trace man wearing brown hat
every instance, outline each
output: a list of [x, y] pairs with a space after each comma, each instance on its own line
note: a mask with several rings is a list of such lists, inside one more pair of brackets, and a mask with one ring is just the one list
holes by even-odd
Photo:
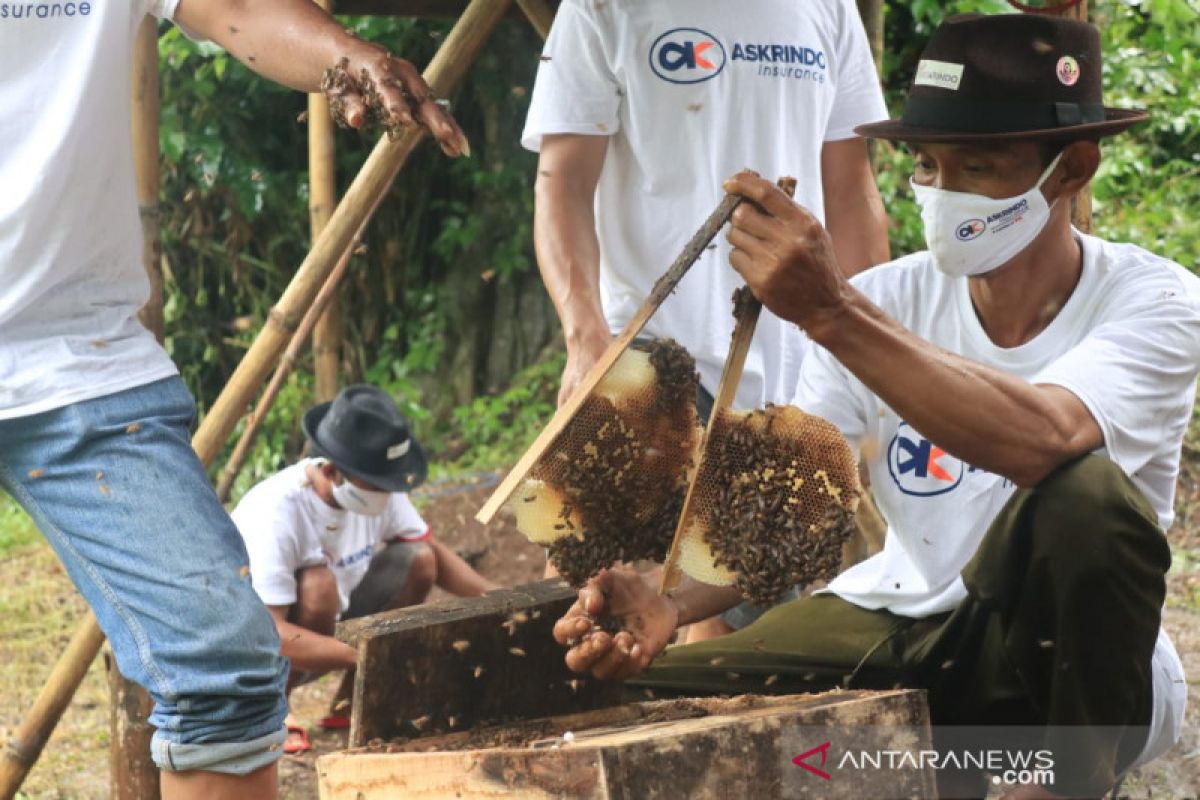
[[[1166, 541], [1183, 437], [1193, 406], [1200, 361], [1200, 281], [1178, 265], [1130, 244], [1113, 244], [1071, 227], [1070, 201], [1094, 176], [1100, 160], [1098, 141], [1146, 118], [1144, 113], [1103, 107], [1098, 31], [1088, 24], [1034, 15], [968, 16], [944, 21], [923, 55], [901, 120], [859, 126], [860, 135], [907, 142], [916, 158], [912, 183], [930, 248], [848, 280], [841, 277], [828, 235], [814, 217], [757, 175], [735, 175], [725, 187], [750, 199], [734, 216], [731, 263], [769, 309], [803, 328], [819, 347], [802, 371], [795, 404], [836, 424], [853, 443], [874, 442], [864, 455], [874, 498], [890, 524], [883, 552], [841, 574], [823, 593], [780, 606], [743, 631], [706, 643], [663, 650], [674, 627], [736, 603], [730, 591], [691, 583], [667, 599], [623, 572], [608, 572], [582, 591], [578, 605], [555, 628], [561, 642], [575, 641], [589, 628], [582, 611], [622, 616], [630, 629], [613, 637], [597, 632], [571, 647], [567, 664], [609, 678], [638, 677], [645, 686], [694, 692], [761, 691], [768, 676], [773, 691], [803, 691], [816, 684], [879, 688], [901, 685], [926, 688], [937, 742], [940, 726], [983, 726], [985, 744], [1003, 726], [1029, 726], [1055, 767], [1051, 785], [1018, 787], [1012, 797], [1099, 796], [1128, 768], [1150, 761], [1178, 741], [1186, 694], [1182, 666], [1160, 623], [1170, 554]], [[983, 783], [967, 781], [967, 794], [983, 794]]]
[[[424, 451], [411, 434], [409, 424], [388, 394], [374, 385], [346, 387], [332, 402], [316, 405], [302, 419], [313, 455], [258, 484], [246, 494], [231, 515], [247, 545], [253, 587], [274, 618], [282, 643], [282, 654], [292, 661], [287, 690], [333, 669], [353, 670], [357, 660], [355, 649], [333, 637], [335, 622], [423, 602], [435, 584], [456, 596], [477, 596], [496, 587], [449, 548], [436, 540], [407, 495], [427, 478], [427, 463]], [[309, 750], [306, 728], [289, 714], [285, 753]], [[344, 682], [331, 714], [320, 722], [324, 728], [348, 727], [349, 722], [337, 702], [348, 695], [349, 681]]]

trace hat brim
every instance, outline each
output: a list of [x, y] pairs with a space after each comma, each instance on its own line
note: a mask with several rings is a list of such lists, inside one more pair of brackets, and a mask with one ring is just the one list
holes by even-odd
[[330, 401], [310, 408], [302, 417], [302, 430], [309, 441], [314, 455], [326, 458], [348, 475], [364, 481], [381, 490], [392, 492], [409, 492], [425, 482], [428, 472], [428, 462], [423, 449], [414, 437], [410, 439], [411, 446], [407, 454], [391, 463], [393, 468], [384, 473], [365, 472], [353, 466], [353, 458], [335, 442], [322, 440], [318, 434], [319, 425], [332, 405]]
[[1107, 108], [1105, 121], [1056, 128], [998, 133], [953, 131], [908, 125], [901, 120], [892, 120], [859, 125], [853, 131], [861, 137], [906, 142], [974, 142], [1023, 140], [1052, 141], [1098, 138], [1115, 135], [1138, 123], [1149, 119], [1149, 114], [1142, 110]]

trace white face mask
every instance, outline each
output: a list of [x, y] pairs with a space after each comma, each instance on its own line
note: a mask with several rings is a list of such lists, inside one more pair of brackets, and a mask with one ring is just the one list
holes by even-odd
[[909, 180], [921, 211], [926, 242], [938, 269], [952, 277], [967, 277], [985, 274], [1003, 265], [1026, 248], [1044, 228], [1049, 219], [1051, 207], [1041, 192], [1041, 187], [1063, 156], [1060, 152], [1029, 191], [1016, 197], [996, 199], [977, 194], [949, 191], [921, 185]]
[[332, 497], [341, 508], [351, 512], [368, 516], [380, 516], [386, 509], [390, 499], [391, 493], [363, 489], [354, 485], [344, 478], [342, 482], [332, 487]]

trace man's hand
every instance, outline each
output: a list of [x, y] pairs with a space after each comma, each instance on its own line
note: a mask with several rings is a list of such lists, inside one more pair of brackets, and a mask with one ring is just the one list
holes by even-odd
[[463, 132], [435, 96], [416, 68], [409, 62], [392, 55], [383, 47], [359, 40], [340, 61], [326, 70], [320, 88], [328, 99], [331, 113], [337, 123], [347, 127], [360, 128], [372, 115], [393, 137], [400, 130], [418, 122], [429, 130], [447, 155], [454, 157], [470, 153], [469, 145]]
[[[679, 622], [678, 609], [669, 597], [661, 596], [636, 573], [623, 570], [606, 570], [590, 581], [579, 593], [578, 600], [554, 626], [554, 636], [559, 643], [570, 648], [565, 658], [567, 666], [575, 672], [589, 672], [601, 680], [623, 680], [644, 670], [665, 648]], [[604, 618], [613, 619], [622, 627], [615, 636], [595, 626], [595, 620]]]
[[351, 80], [336, 95], [347, 123], [356, 128], [366, 122], [368, 109], [374, 107], [382, 123], [394, 128], [418, 122], [427, 128], [448, 156], [469, 155], [469, 145], [462, 131], [431, 94], [429, 87], [413, 65], [390, 54], [385, 48], [362, 40], [346, 30], [312, 0], [180, 0], [173, 20], [194, 35], [216, 42], [252, 70], [279, 83], [304, 92], [320, 92], [326, 70], [343, 71]]
[[561, 381], [558, 402], [560, 406], [568, 399], [578, 384], [604, 353], [613, 339], [602, 319], [598, 328], [568, 346], [568, 354]]
[[744, 196], [753, 202], [742, 204], [734, 213], [728, 239], [733, 248], [729, 261], [746, 281], [756, 298], [778, 316], [799, 325], [806, 330], [832, 322], [843, 311], [849, 288], [839, 269], [831, 239], [819, 221], [772, 183], [751, 172], [742, 172], [725, 182], [726, 191]]

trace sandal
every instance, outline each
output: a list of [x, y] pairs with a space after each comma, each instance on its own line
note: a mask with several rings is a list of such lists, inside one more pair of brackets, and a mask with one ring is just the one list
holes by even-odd
[[331, 714], [319, 720], [318, 724], [321, 729], [326, 731], [337, 730], [345, 730], [350, 728], [351, 724], [351, 720], [348, 715], [340, 714]]
[[287, 733], [287, 737], [283, 746], [283, 752], [289, 755], [293, 755], [313, 750], [305, 727], [296, 723], [286, 722]]

